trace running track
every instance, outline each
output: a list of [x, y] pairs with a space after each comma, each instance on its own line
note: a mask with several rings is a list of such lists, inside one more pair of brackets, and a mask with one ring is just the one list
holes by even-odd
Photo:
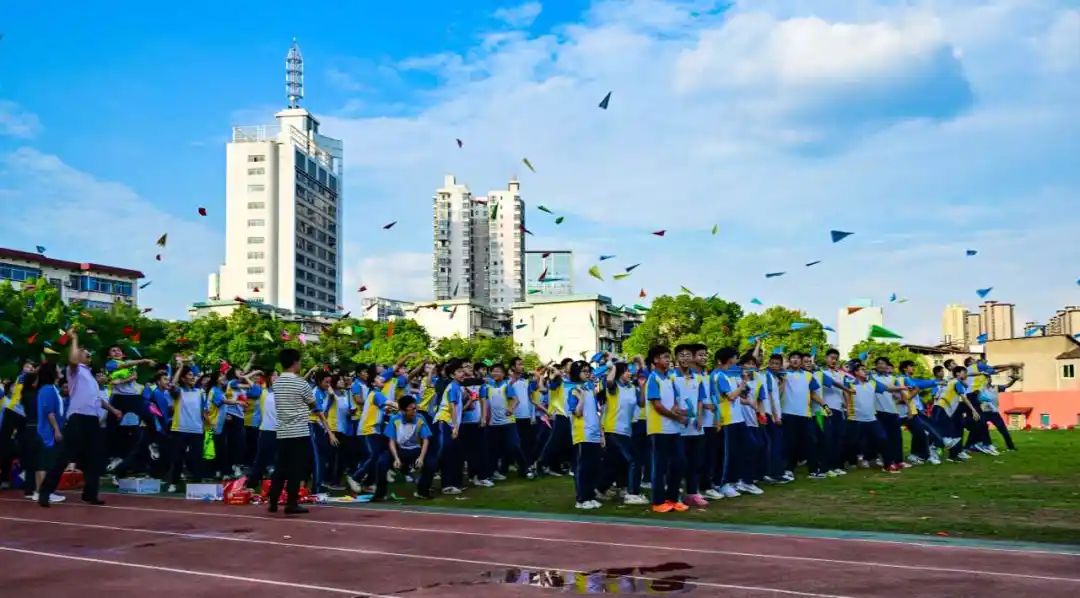
[[370, 506], [317, 507], [301, 518], [272, 517], [259, 507], [236, 507], [177, 499], [109, 495], [106, 507], [88, 507], [76, 501], [44, 510], [13, 492], [0, 494], [0, 585], [24, 596], [152, 596], [156, 598], [227, 595], [236, 592], [265, 592], [275, 596], [464, 597], [615, 593], [622, 595], [757, 596], [962, 596], [1080, 596], [1080, 551], [952, 545], [934, 542], [879, 540], [688, 529], [590, 520], [537, 519], [502, 515], [398, 510]]

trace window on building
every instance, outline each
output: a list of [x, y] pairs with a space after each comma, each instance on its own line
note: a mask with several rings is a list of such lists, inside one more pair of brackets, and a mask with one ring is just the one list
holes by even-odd
[[247, 206], [248, 208], [249, 209], [264, 209], [265, 207], [265, 202], [248, 202]]
[[128, 297], [133, 296], [133, 284], [130, 282], [109, 280], [90, 276], [79, 276], [77, 282], [76, 288], [80, 291], [110, 294]]
[[266, 155], [248, 155], [248, 162], [255, 163], [262, 162], [266, 162]]
[[265, 185], [261, 184], [249, 184], [247, 187], [248, 192], [261, 192], [265, 191]]
[[1040, 416], [1040, 425], [1043, 427], [1050, 427], [1051, 423], [1050, 413], [1041, 413]]
[[266, 241], [264, 237], [248, 237], [247, 240], [248, 244], [262, 244]]
[[247, 273], [250, 274], [260, 274], [264, 273], [265, 269], [262, 267], [248, 267], [247, 269]]
[[1071, 379], [1075, 377], [1075, 364], [1065, 364], [1062, 368], [1062, 377]]
[[258, 281], [252, 281], [247, 283], [246, 287], [250, 290], [257, 288], [262, 289], [265, 285], [265, 283]]
[[314, 161], [309, 159], [307, 162], [307, 173], [313, 180], [317, 175], [317, 166]]
[[248, 259], [265, 259], [265, 253], [261, 251], [249, 251], [247, 254]]
[[302, 168], [306, 161], [306, 156], [303, 152], [299, 150], [295, 150], [295, 163], [297, 166]]
[[265, 175], [265, 169], [261, 167], [256, 168], [249, 168], [247, 171], [248, 175]]
[[42, 274], [40, 269], [17, 265], [0, 263], [0, 279], [4, 279], [19, 282], [26, 280], [31, 280], [39, 278]]
[[248, 219], [247, 223], [249, 227], [258, 227], [265, 226], [265, 219]]
[[336, 191], [338, 190], [337, 185], [337, 179], [333, 174], [329, 175], [329, 180], [328, 185], [332, 190]]

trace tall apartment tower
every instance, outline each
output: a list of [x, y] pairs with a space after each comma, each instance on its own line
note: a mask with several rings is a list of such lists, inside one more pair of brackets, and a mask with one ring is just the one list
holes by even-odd
[[474, 197], [467, 185], [458, 183], [453, 175], [446, 175], [442, 187], [436, 190], [433, 200], [433, 287], [435, 300], [467, 298], [494, 309], [509, 309], [512, 303], [522, 299], [524, 292], [524, 244], [522, 231], [524, 207], [516, 180], [512, 180], [505, 191], [492, 191], [488, 197]]
[[286, 94], [289, 106], [275, 115], [275, 124], [234, 127], [231, 141], [226, 148], [226, 258], [218, 273], [210, 275], [208, 298], [226, 300], [238, 297], [254, 302], [262, 302], [289, 310], [336, 312], [342, 301], [342, 180], [343, 142], [320, 134], [318, 121], [298, 103], [303, 97], [303, 59], [295, 39], [286, 56]]
[[950, 304], [945, 307], [942, 317], [942, 343], [947, 344], [965, 345], [969, 344], [966, 334], [966, 321], [967, 311], [964, 306], [957, 304]]
[[994, 301], [987, 301], [980, 306], [980, 334], [986, 334], [988, 340], [1002, 340], [1015, 338], [1014, 311], [1014, 305], [1010, 303], [1001, 303]]

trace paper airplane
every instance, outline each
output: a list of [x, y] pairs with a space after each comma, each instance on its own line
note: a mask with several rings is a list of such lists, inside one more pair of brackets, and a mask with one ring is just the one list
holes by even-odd
[[853, 234], [853, 232], [848, 232], [836, 230], [831, 230], [830, 234], [832, 242], [835, 243]]
[[899, 339], [904, 337], [879, 325], [871, 325], [868, 337], [871, 338], [890, 338]]
[[608, 109], [608, 107], [612, 91], [609, 91], [604, 97], [599, 104], [599, 108], [606, 110]]

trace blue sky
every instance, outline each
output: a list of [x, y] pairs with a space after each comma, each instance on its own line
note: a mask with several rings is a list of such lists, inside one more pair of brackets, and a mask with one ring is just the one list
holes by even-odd
[[[642, 287], [652, 296], [687, 286], [700, 294], [800, 308], [830, 324], [849, 298], [870, 297], [886, 305], [886, 324], [919, 343], [937, 340], [944, 303], [976, 304], [975, 288], [994, 286], [992, 298], [1016, 302], [1019, 320], [1044, 320], [1057, 308], [1080, 301], [1080, 212], [1075, 208], [1080, 185], [1080, 11], [1073, 2], [1029, 0], [950, 2], [835, 1], [737, 2], [560, 0], [547, 2], [361, 3], [305, 4], [311, 24], [297, 17], [295, 3], [264, 3], [260, 9], [198, 2], [182, 15], [136, 3], [114, 3], [108, 13], [83, 7], [54, 11], [28, 3], [0, 8], [0, 205], [0, 245], [28, 249], [42, 243], [57, 257], [140, 268], [154, 281], [141, 298], [162, 317], [182, 317], [186, 304], [205, 297], [206, 276], [223, 259], [224, 147], [231, 125], [267, 123], [283, 104], [283, 57], [292, 37], [298, 37], [306, 60], [305, 105], [322, 119], [324, 133], [345, 140], [346, 286], [407, 300], [430, 296], [430, 197], [447, 172], [481, 195], [519, 176], [534, 247], [575, 249], [578, 288], [633, 303]], [[603, 269], [643, 263], [626, 281], [599, 283], [584, 274], [599, 254], [617, 254]], [[171, 243], [165, 262], [154, 263], [153, 239], [167, 230]], [[534, 207], [539, 203], [567, 216], [561, 227]], [[831, 228], [857, 232], [837, 246], [827, 240]], [[608, 90], [614, 91], [608, 112], [595, 107]], [[400, 223], [385, 233], [370, 221]], [[535, 175], [521, 165], [524, 155], [537, 167]], [[768, 271], [788, 271], [785, 277], [765, 280]], [[201, 204], [212, 214], [203, 220], [194, 213]], [[908, 302], [888, 305], [894, 291]]]

